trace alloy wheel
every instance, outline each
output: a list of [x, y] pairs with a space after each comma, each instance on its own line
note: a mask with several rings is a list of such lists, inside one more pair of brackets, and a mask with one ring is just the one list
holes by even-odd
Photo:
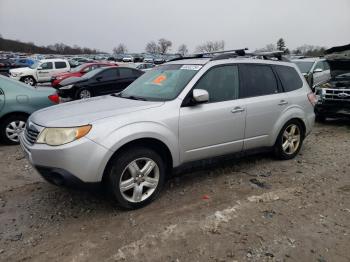
[[129, 163], [124, 170], [120, 178], [119, 187], [120, 192], [124, 199], [130, 202], [135, 203], [143, 202], [151, 196], [156, 189], [158, 185], [160, 177], [160, 173], [159, 168], [155, 161], [151, 159], [147, 158], [139, 158]]
[[79, 94], [80, 99], [86, 99], [91, 97], [91, 92], [87, 90], [82, 90]]
[[30, 77], [26, 77], [25, 79], [24, 77], [24, 83], [29, 85], [34, 86], [34, 79]]
[[295, 124], [290, 124], [285, 130], [283, 133], [282, 140], [282, 148], [285, 153], [289, 155], [291, 155], [295, 153], [298, 149], [300, 144], [301, 138], [301, 134], [299, 126], [298, 126]]
[[13, 142], [19, 143], [19, 137], [20, 133], [24, 131], [26, 123], [23, 121], [12, 121], [14, 122], [10, 122], [6, 127], [5, 131], [7, 138]]

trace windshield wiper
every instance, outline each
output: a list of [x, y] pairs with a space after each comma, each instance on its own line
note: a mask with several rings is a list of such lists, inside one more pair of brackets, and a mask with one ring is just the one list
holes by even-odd
[[124, 96], [120, 93], [118, 94], [113, 95], [115, 96], [128, 99], [137, 100], [143, 101], [147, 101], [148, 100], [142, 97], [132, 96], [133, 95], [129, 96]]

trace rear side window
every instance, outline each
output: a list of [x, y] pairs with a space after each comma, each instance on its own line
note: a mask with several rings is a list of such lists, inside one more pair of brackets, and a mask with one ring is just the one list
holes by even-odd
[[106, 79], [115, 78], [117, 77], [117, 71], [114, 69], [109, 69], [105, 70], [101, 73], [98, 75], [101, 76]]
[[266, 65], [244, 64], [240, 66], [242, 79], [243, 84], [240, 93], [240, 97], [243, 98], [253, 97], [274, 94], [278, 93], [278, 85], [274, 74], [270, 66]]
[[62, 69], [67, 67], [66, 62], [60, 61], [62, 62], [55, 62], [55, 68], [58, 69]]
[[206, 90], [209, 94], [209, 103], [219, 102], [237, 99], [239, 90], [239, 80], [238, 67], [235, 65], [227, 65], [225, 66], [215, 67], [209, 70], [196, 84], [195, 89], [202, 89]]
[[127, 78], [132, 77], [134, 76], [133, 71], [132, 69], [126, 68], [119, 68], [120, 77], [123, 78]]
[[274, 68], [278, 75], [282, 83], [285, 92], [288, 92], [293, 91], [299, 89], [303, 86], [303, 83], [299, 75], [293, 67], [285, 66], [275, 66]]

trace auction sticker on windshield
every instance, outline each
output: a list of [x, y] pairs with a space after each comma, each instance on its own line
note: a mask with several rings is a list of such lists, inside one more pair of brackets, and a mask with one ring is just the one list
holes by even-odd
[[201, 69], [202, 67], [202, 65], [184, 65], [179, 69], [186, 70], [193, 70], [197, 71]]

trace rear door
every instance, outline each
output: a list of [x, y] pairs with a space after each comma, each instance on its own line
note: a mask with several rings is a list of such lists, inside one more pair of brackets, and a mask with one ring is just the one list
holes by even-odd
[[54, 71], [53, 62], [45, 62], [40, 65], [41, 69], [37, 69], [37, 74], [38, 82], [48, 82], [50, 81]]
[[60, 73], [63, 73], [69, 71], [68, 63], [65, 61], [56, 61], [55, 63], [54, 61], [55, 66], [55, 70], [56, 71], [52, 72], [52, 75]]
[[287, 107], [289, 102], [286, 94], [282, 91], [281, 86], [275, 74], [270, 65], [256, 64], [241, 64], [240, 67], [241, 86], [240, 91], [240, 98], [245, 105], [247, 110], [246, 119], [246, 126], [245, 130], [244, 147], [245, 150], [266, 146], [270, 146], [270, 140], [273, 133], [273, 128], [283, 112]]

